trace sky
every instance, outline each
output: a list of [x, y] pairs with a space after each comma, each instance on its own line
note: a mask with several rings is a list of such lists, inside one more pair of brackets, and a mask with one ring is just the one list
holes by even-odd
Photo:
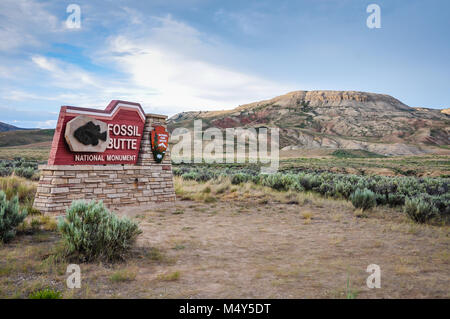
[[[185, 111], [230, 109], [243, 104], [271, 98], [294, 90], [350, 90], [389, 94], [408, 105], [441, 109], [449, 107], [450, 77], [450, 1], [394, 0], [379, 1], [341, 0], [158, 0], [140, 1], [100, 0], [76, 1], [0, 0], [0, 121], [26, 128], [55, 128], [60, 106], [67, 105], [104, 109], [111, 100], [117, 99], [141, 103], [146, 112], [170, 115]], [[369, 28], [366, 22], [371, 13], [366, 11], [369, 4], [377, 4], [380, 8], [381, 28]], [[73, 28], [74, 9], [67, 10], [72, 3], [80, 7], [80, 28]]]

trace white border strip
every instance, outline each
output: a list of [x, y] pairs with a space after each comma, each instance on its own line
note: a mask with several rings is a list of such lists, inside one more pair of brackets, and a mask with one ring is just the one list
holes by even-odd
[[141, 108], [138, 106], [130, 104], [118, 103], [115, 107], [113, 111], [114, 112], [109, 113], [90, 111], [86, 111], [70, 109], [71, 108], [66, 109], [67, 113], [73, 113], [91, 115], [95, 115], [105, 117], [110, 117], [112, 118], [119, 109], [120, 106], [136, 109], [141, 117], [144, 121], [145, 123], [146, 118], [144, 113], [143, 115]]

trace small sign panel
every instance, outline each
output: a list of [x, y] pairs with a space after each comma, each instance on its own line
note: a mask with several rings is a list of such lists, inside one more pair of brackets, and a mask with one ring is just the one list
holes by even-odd
[[163, 126], [154, 126], [153, 130], [151, 132], [151, 140], [152, 150], [154, 157], [155, 161], [158, 163], [162, 162], [163, 159], [165, 155], [167, 148], [168, 148], [169, 134]]
[[101, 110], [68, 106], [62, 106], [54, 136], [48, 164], [53, 165], [78, 165], [133, 164], [137, 162], [145, 121], [145, 114], [140, 104], [124, 101], [112, 100], [105, 110]]

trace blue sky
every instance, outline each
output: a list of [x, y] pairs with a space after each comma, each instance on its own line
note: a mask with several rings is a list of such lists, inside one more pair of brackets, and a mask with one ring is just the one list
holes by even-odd
[[[450, 76], [450, 1], [393, 0], [385, 1], [334, 0], [224, 1], [205, 0], [95, 1], [76, 1], [0, 0], [0, 121], [23, 127], [55, 127], [60, 105], [70, 105], [103, 108], [114, 98], [141, 103], [147, 112], [171, 115], [183, 111], [228, 109], [243, 104], [273, 97], [295, 90], [353, 90], [389, 94], [410, 106], [449, 108]], [[67, 6], [73, 3], [81, 7], [81, 29], [70, 29], [66, 27]], [[370, 29], [366, 26], [367, 6], [374, 3], [381, 7], [381, 29]]]

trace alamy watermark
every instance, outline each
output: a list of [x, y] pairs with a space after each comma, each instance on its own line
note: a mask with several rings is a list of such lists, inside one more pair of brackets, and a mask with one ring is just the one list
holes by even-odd
[[80, 288], [81, 288], [81, 270], [79, 265], [75, 264], [69, 264], [67, 268], [66, 273], [67, 273], [71, 274], [67, 277], [66, 284], [69, 289]]
[[221, 129], [214, 127], [209, 127], [203, 131], [203, 124], [202, 120], [195, 120], [193, 132], [186, 128], [176, 128], [172, 133], [171, 139], [174, 144], [171, 149], [171, 158], [174, 163], [224, 163], [228, 164], [235, 163], [257, 163], [261, 164], [261, 173], [274, 173], [278, 170], [279, 164], [279, 129], [262, 127], [257, 129], [255, 128], [241, 128], [243, 127]]
[[69, 29], [80, 29], [81, 27], [81, 7], [77, 4], [69, 4], [66, 9], [66, 12], [70, 14], [69, 15], [66, 20], [66, 27]]
[[375, 28], [377, 29], [381, 28], [381, 9], [379, 5], [377, 4], [371, 4], [367, 6], [366, 11], [366, 12], [371, 14], [367, 17], [366, 24], [369, 29], [373, 29]]
[[379, 265], [375, 264], [371, 264], [367, 266], [366, 272], [371, 273], [368, 277], [366, 281], [367, 287], [371, 289], [376, 288], [381, 288], [381, 269]]

